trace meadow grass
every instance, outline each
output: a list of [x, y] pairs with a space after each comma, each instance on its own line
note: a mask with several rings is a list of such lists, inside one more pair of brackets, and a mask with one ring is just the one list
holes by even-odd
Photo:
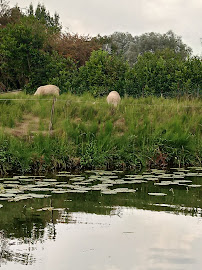
[[[158, 167], [196, 165], [201, 165], [202, 161], [202, 99], [168, 99], [152, 97], [135, 99], [131, 97], [124, 97], [117, 108], [108, 105], [105, 98], [95, 98], [88, 94], [77, 96], [70, 94], [63, 94], [56, 99], [53, 117], [53, 130], [49, 133], [49, 126], [53, 97], [37, 97], [21, 93], [17, 95], [0, 95], [0, 142], [1, 146], [0, 155], [0, 167], [1, 173], [18, 170], [22, 172], [41, 171], [49, 171], [67, 168], [132, 168], [148, 166], [153, 167]], [[38, 119], [33, 129], [31, 124], [23, 134], [18, 130], [26, 127], [26, 121], [30, 123]], [[15, 129], [19, 131], [15, 137]], [[1, 100], [6, 98], [11, 100]]]

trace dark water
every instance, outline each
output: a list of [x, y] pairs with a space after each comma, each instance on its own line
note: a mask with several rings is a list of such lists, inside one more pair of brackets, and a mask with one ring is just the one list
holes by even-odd
[[[16, 185], [24, 187], [23, 194], [47, 194], [52, 196], [45, 198], [20, 199], [18, 194], [10, 199], [0, 197], [0, 225], [0, 268], [8, 270], [18, 269], [37, 270], [51, 269], [68, 270], [72, 269], [85, 270], [136, 270], [152, 269], [156, 270], [173, 269], [180, 270], [202, 269], [202, 189], [200, 185], [202, 181], [201, 173], [191, 176], [189, 172], [178, 174], [170, 175], [166, 178], [161, 178], [163, 174], [157, 174], [157, 178], [152, 180], [146, 175], [139, 183], [120, 173], [96, 173], [85, 175], [83, 179], [73, 180], [69, 177], [56, 177], [56, 183], [44, 179], [16, 180]], [[4, 179], [1, 183], [2, 194], [5, 194], [18, 186], [10, 186], [10, 180]], [[34, 186], [41, 187], [45, 182], [51, 191], [35, 190]], [[53, 193], [56, 189], [61, 193], [63, 183], [63, 189], [68, 193], [58, 194]], [[116, 190], [115, 194], [110, 194], [109, 190]], [[70, 192], [71, 184], [75, 187], [71, 189], [77, 192]], [[185, 180], [190, 182], [179, 183], [179, 180]], [[95, 176], [89, 181], [91, 174]], [[121, 182], [123, 178], [126, 184]], [[67, 190], [66, 184], [70, 185]]]

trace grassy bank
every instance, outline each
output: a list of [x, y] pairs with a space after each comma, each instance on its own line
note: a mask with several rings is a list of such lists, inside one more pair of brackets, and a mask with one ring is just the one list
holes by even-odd
[[202, 99], [166, 99], [153, 97], [136, 99], [124, 97], [119, 107], [115, 109], [107, 104], [105, 98], [96, 99], [89, 95], [77, 96], [66, 94], [60, 96], [55, 103], [54, 112], [52, 119], [53, 130], [49, 132], [49, 126], [53, 101], [53, 97], [38, 97], [26, 95], [22, 93], [17, 95], [0, 95], [0, 174], [6, 173], [17, 172], [21, 173], [32, 172], [38, 173], [66, 169], [87, 169], [95, 168], [114, 169], [152, 167], [183, 166], [189, 165], [196, 166], [201, 165], [202, 161]]

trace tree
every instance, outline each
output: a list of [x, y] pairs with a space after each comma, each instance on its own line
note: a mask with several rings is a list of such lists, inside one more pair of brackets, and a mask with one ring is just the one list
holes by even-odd
[[181, 59], [185, 59], [191, 55], [192, 50], [187, 45], [183, 43], [181, 37], [175, 35], [171, 30], [164, 34], [154, 33], [154, 32], [142, 34], [142, 35], [133, 37], [130, 33], [124, 33], [116, 32], [109, 37], [109, 43], [113, 48], [114, 51], [119, 55], [123, 55], [124, 59], [128, 61], [132, 66], [137, 61], [138, 55], [142, 55], [146, 52], [155, 52], [160, 50], [169, 49], [173, 50], [175, 53], [181, 57]]
[[51, 16], [49, 11], [47, 11], [46, 7], [42, 4], [38, 3], [38, 4], [35, 10], [34, 9], [33, 5], [31, 3], [25, 15], [28, 16], [32, 16], [34, 17], [47, 27], [50, 28], [55, 31], [60, 31], [62, 27], [59, 21], [59, 15], [55, 12], [53, 16]]
[[2, 28], [6, 26], [6, 25], [10, 23], [14, 23], [18, 21], [22, 16], [22, 14], [18, 6], [16, 5], [15, 7], [11, 8], [9, 7], [8, 2], [7, 2], [4, 0], [0, 0], [0, 28]]
[[89, 61], [86, 62], [84, 66], [80, 67], [75, 87], [77, 93], [81, 93], [85, 91], [88, 91], [97, 96], [98, 95], [108, 94], [110, 91], [114, 90], [118, 91], [120, 95], [125, 95], [124, 86], [125, 78], [125, 74], [129, 67], [128, 64], [119, 57], [115, 55], [111, 55], [106, 52], [102, 50], [97, 51], [93, 51], [90, 57]]
[[127, 93], [136, 96], [146, 96], [150, 95], [161, 96], [177, 96], [186, 94], [199, 95], [202, 88], [202, 65], [201, 60], [197, 57], [190, 58], [186, 60], [182, 60], [180, 55], [176, 54], [173, 50], [167, 49], [154, 52], [146, 52], [142, 55], [139, 55], [137, 61], [133, 67], [128, 71], [126, 83], [131, 87], [127, 89]]
[[93, 38], [89, 36], [79, 36], [78, 34], [64, 33], [60, 33], [53, 36], [55, 37], [50, 40], [51, 45], [53, 48], [55, 50], [61, 55], [66, 58], [70, 58], [74, 60], [78, 67], [84, 65], [86, 61], [88, 61], [92, 52], [92, 51], [100, 49], [102, 45], [101, 45], [99, 40], [97, 38]]
[[41, 85], [46, 84], [54, 78], [58, 78], [61, 71], [67, 72], [66, 81], [69, 77], [68, 72], [72, 71], [74, 64], [73, 62], [58, 55], [58, 53], [50, 49], [48, 42], [52, 34], [52, 30], [48, 28], [42, 23], [34, 17], [25, 17], [27, 16], [21, 18], [19, 22], [14, 24], [9, 24], [0, 30], [0, 79], [7, 90], [12, 89], [24, 88], [26, 86], [27, 92], [33, 92], [35, 88]]

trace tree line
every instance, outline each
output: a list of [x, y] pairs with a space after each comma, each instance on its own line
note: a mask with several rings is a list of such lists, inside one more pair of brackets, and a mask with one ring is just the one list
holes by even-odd
[[7, 91], [20, 88], [31, 94], [41, 85], [50, 84], [55, 84], [64, 92], [69, 92], [80, 94], [87, 91], [96, 96], [107, 94], [112, 90], [116, 90], [122, 95], [143, 96], [154, 95], [173, 96], [186, 94], [199, 96], [202, 91], [202, 62], [200, 57], [193, 56], [191, 48], [182, 42], [182, 38], [169, 31], [164, 34], [150, 32], [139, 36], [133, 36], [129, 33], [116, 32], [108, 36], [99, 36], [93, 37], [80, 35], [62, 31], [59, 15], [55, 13], [53, 17], [43, 4], [38, 4], [35, 9], [32, 4], [24, 11], [17, 6], [11, 8], [6, 0], [0, 0], [0, 91]]

